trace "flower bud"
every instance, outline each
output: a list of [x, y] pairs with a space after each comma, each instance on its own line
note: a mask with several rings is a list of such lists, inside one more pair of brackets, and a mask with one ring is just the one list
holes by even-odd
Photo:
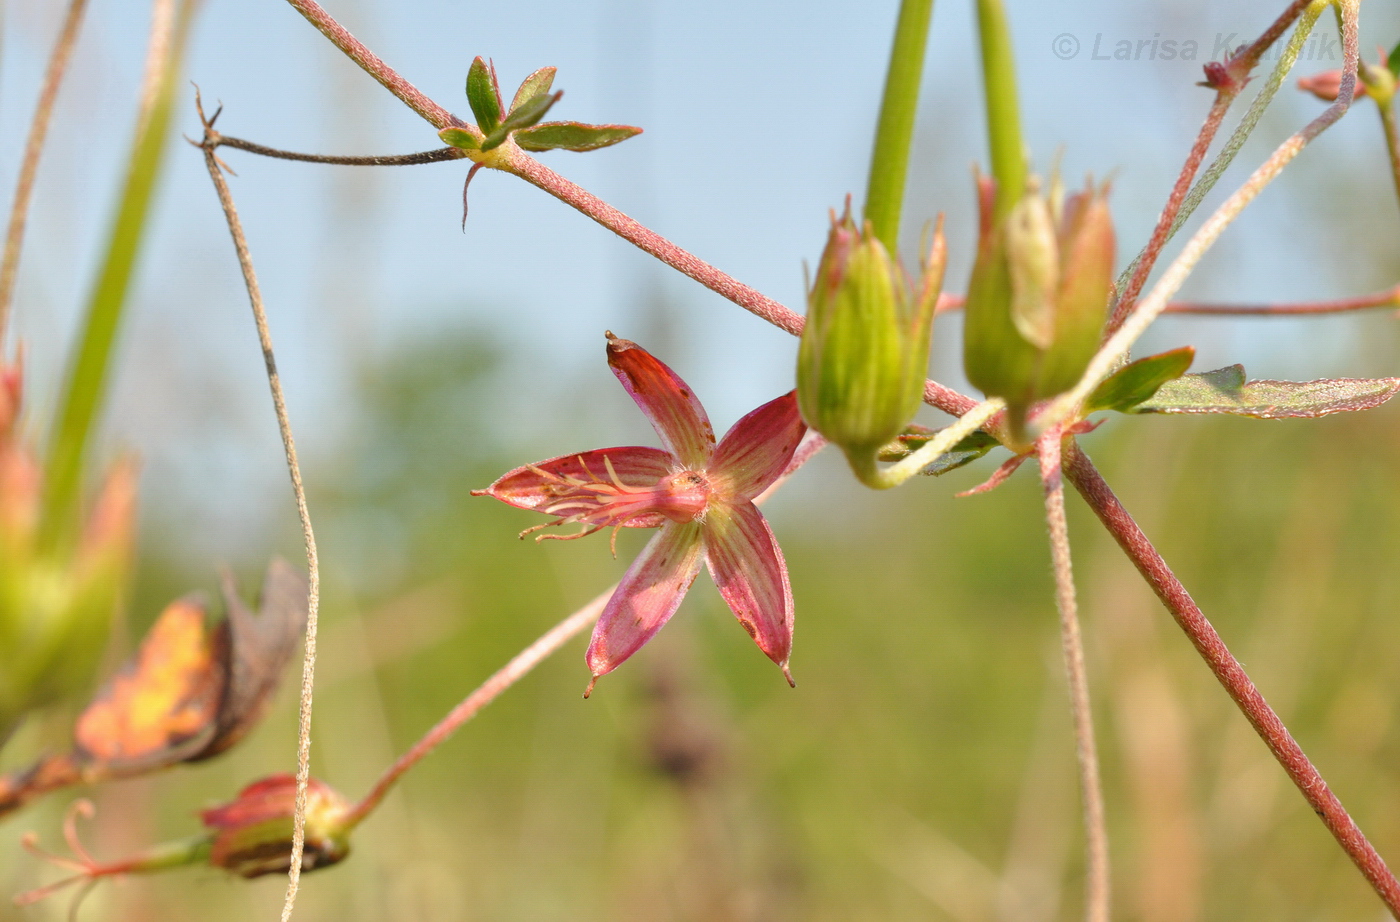
[[978, 176], [980, 223], [978, 249], [965, 305], [964, 359], [967, 378], [987, 395], [1005, 398], [1013, 434], [1019, 433], [1030, 405], [1068, 390], [1076, 383], [1100, 344], [1112, 281], [1115, 238], [1104, 189], [1091, 185], [1062, 202], [1057, 190], [1047, 200], [1033, 178], [1024, 196], [1001, 223], [995, 220], [996, 190], [992, 179]]
[[[247, 878], [288, 871], [291, 859], [296, 793], [295, 776], [283, 773], [260, 780], [244, 788], [234, 801], [202, 812], [203, 823], [214, 831], [209, 858], [211, 864]], [[308, 782], [302, 869], [308, 871], [337, 863], [349, 855], [349, 805], [343, 797], [323, 782], [311, 777]]]
[[800, 341], [797, 373], [799, 408], [806, 423], [845, 451], [855, 467], [872, 461], [876, 452], [905, 428], [920, 407], [927, 368], [933, 315], [941, 284], [946, 253], [940, 218], [918, 294], [911, 293], [904, 271], [868, 226], [862, 230], [854, 224], [848, 209], [841, 219], [835, 219], [808, 298], [807, 322]]

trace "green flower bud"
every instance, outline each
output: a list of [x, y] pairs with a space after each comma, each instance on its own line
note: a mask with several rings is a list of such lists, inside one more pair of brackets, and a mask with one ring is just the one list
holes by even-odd
[[1057, 190], [1047, 200], [1033, 177], [1024, 196], [1001, 223], [994, 221], [996, 189], [992, 179], [978, 176], [980, 227], [978, 249], [965, 305], [964, 363], [969, 381], [988, 395], [1005, 398], [1013, 434], [1019, 436], [1030, 406], [1073, 387], [1100, 344], [1112, 280], [1115, 235], [1106, 199], [1107, 188], [1090, 185], [1061, 203]]
[[830, 234], [808, 297], [807, 322], [800, 341], [797, 373], [799, 408], [806, 423], [845, 451], [856, 471], [872, 466], [877, 451], [901, 432], [913, 418], [921, 403], [928, 362], [933, 315], [942, 280], [946, 251], [940, 219], [918, 293], [912, 293], [905, 274], [868, 225], [862, 230], [855, 225], [848, 210], [838, 221], [833, 214]]

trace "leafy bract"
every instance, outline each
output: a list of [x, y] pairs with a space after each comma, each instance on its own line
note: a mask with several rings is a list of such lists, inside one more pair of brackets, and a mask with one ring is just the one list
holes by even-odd
[[1400, 391], [1400, 378], [1356, 379], [1345, 378], [1295, 382], [1268, 380], [1246, 381], [1243, 365], [1237, 364], [1203, 374], [1187, 375], [1162, 385], [1153, 397], [1137, 405], [1132, 412], [1182, 414], [1227, 414], [1266, 419], [1319, 417], [1335, 413], [1370, 409], [1383, 404]]
[[[1000, 443], [994, 437], [980, 430], [975, 430], [929, 464], [922, 469], [921, 474], [936, 476], [952, 471], [982, 457]], [[879, 451], [878, 460], [885, 462], [899, 461], [932, 440], [941, 431], [912, 424], [892, 442]]]
[[641, 133], [642, 129], [634, 126], [620, 125], [593, 125], [568, 121], [541, 123], [533, 127], [517, 131], [515, 137], [517, 144], [523, 149], [535, 152], [558, 149], [585, 152], [613, 145]]
[[511, 112], [513, 113], [525, 102], [533, 97], [549, 93], [557, 70], [555, 67], [550, 66], [541, 68], [532, 73], [522, 82], [513, 99], [511, 106]]
[[466, 82], [466, 95], [479, 128], [488, 134], [496, 129], [500, 122], [502, 106], [494, 72], [479, 55], [474, 60], [469, 70]]
[[1125, 412], [1150, 399], [1165, 382], [1181, 377], [1191, 365], [1196, 350], [1188, 346], [1140, 359], [1122, 367], [1104, 380], [1086, 401], [1084, 409], [1085, 414], [1104, 410]]

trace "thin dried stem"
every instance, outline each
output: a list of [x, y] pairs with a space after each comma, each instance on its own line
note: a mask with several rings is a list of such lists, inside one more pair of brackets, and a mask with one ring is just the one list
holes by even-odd
[[[290, 919], [294, 906], [302, 867], [309, 772], [310, 729], [314, 683], [319, 597], [319, 569], [316, 542], [307, 504], [293, 436], [276, 362], [265, 310], [246, 239], [229, 189], [212, 145], [206, 143], [203, 147], [205, 161], [227, 221], [251, 304], [298, 514], [303, 532], [308, 569], [308, 604], [300, 704], [294, 823], [287, 889], [281, 916], [282, 922]], [[209, 125], [197, 95], [196, 100], [202, 124]]]
[[1068, 683], [1075, 734], [1086, 842], [1085, 922], [1109, 922], [1111, 906], [1111, 882], [1105, 812], [1089, 690], [1073, 575], [1061, 465], [1061, 432], [1057, 429], [1039, 439], [1038, 451], [1056, 588], [1056, 602], [1060, 617], [1062, 651]]
[[[398, 781], [412, 768], [500, 695], [569, 641], [597, 620], [616, 588], [615, 583], [584, 606], [561, 621], [528, 646], [471, 693], [385, 771], [366, 795], [348, 814], [347, 823], [352, 827], [363, 821], [380, 803]], [[774, 494], [790, 477], [825, 446], [825, 440], [814, 433], [799, 447], [781, 477], [766, 489], [754, 502], [761, 504]]]
[[11, 207], [3, 255], [0, 259], [0, 344], [3, 344], [12, 303], [23, 239], [38, 167], [58, 93], [78, 35], [87, 0], [71, 0], [63, 21], [46, 69], [43, 85], [32, 121]]
[[212, 137], [212, 146], [233, 148], [277, 159], [335, 165], [364, 166], [407, 166], [452, 161], [464, 158], [463, 152], [456, 148], [448, 147], [401, 155], [365, 156], [344, 156], [311, 154], [288, 151], [270, 147], [211, 131]]
[[1073, 442], [1065, 451], [1064, 470], [1068, 478], [1157, 595], [1219, 681], [1330, 832], [1391, 911], [1400, 919], [1400, 884], [1263, 696], [1193, 599], [1087, 457]]

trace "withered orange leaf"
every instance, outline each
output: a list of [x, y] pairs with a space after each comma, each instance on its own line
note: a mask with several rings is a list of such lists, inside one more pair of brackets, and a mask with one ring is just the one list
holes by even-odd
[[227, 680], [221, 695], [213, 738], [197, 753], [187, 757], [189, 761], [202, 760], [222, 753], [243, 738], [268, 709], [287, 664], [295, 652], [306, 624], [308, 588], [305, 576], [283, 560], [274, 557], [267, 570], [259, 602], [259, 613], [255, 616], [238, 596], [231, 578], [226, 575], [223, 587], [227, 619], [216, 629], [213, 646], [216, 659], [222, 663]]
[[149, 630], [136, 655], [102, 689], [80, 717], [75, 728], [75, 742], [83, 759], [109, 767], [168, 764], [202, 748], [213, 734], [220, 693], [225, 684], [223, 664], [216, 660], [206, 632], [204, 606], [198, 597], [188, 597], [171, 603]]

